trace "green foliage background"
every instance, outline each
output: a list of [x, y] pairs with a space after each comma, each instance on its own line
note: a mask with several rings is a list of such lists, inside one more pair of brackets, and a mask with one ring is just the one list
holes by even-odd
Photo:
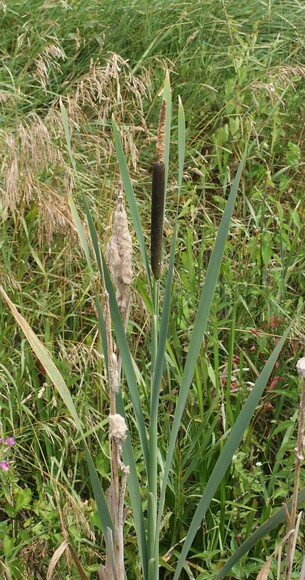
[[[166, 273], [177, 194], [177, 96], [181, 96], [186, 116], [186, 155], [179, 220], [178, 249], [175, 266], [173, 315], [166, 350], [159, 422], [160, 466], [165, 461], [167, 435], [177, 399], [182, 372], [205, 273], [230, 186], [249, 135], [252, 142], [231, 227], [211, 316], [176, 446], [162, 526], [161, 578], [172, 578], [181, 543], [226, 437], [268, 356], [296, 312], [300, 313], [277, 363], [253, 421], [192, 545], [184, 578], [212, 578], [245, 538], [290, 496], [292, 488], [298, 384], [294, 369], [296, 360], [303, 355], [304, 233], [303, 107], [305, 83], [304, 21], [305, 9], [298, 0], [177, 2], [39, 1], [1, 2], [0, 137], [2, 153], [0, 264], [1, 282], [12, 300], [55, 358], [74, 400], [105, 488], [109, 477], [107, 429], [107, 382], [98, 336], [93, 289], [74, 229], [66, 194], [71, 190], [81, 212], [80, 192], [70, 168], [60, 112], [61, 100], [67, 110], [78, 177], [89, 204], [104, 248], [110, 235], [109, 225], [116, 198], [118, 169], [111, 128], [112, 113], [120, 130], [145, 233], [149, 233], [151, 167], [165, 68], [170, 71], [174, 107], [165, 231], [165, 267]], [[62, 540], [62, 521], [89, 577], [94, 577], [105, 552], [92, 494], [85, 457], [72, 420], [16, 326], [5, 305], [0, 303], [0, 424], [4, 436], [14, 435], [16, 444], [9, 474], [1, 473], [0, 516], [1, 566], [8, 578], [45, 578], [49, 560]], [[149, 298], [136, 239], [134, 253], [135, 274], [133, 304], [128, 331], [129, 343], [143, 378], [140, 386], [142, 402], [148, 398], [146, 368], [150, 353]], [[254, 578], [285, 529], [277, 528], [232, 571], [232, 578]], [[132, 514], [126, 521], [127, 578], [139, 578]], [[60, 578], [76, 577], [72, 562], [61, 558], [57, 571]], [[125, 400], [134, 448], [139, 448], [131, 405]], [[304, 530], [301, 526], [295, 569], [296, 579], [301, 565]], [[143, 464], [136, 464], [141, 478]]]

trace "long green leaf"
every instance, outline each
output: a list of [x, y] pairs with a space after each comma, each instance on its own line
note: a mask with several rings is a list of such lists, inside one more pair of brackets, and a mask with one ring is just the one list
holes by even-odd
[[60, 99], [60, 106], [63, 123], [64, 130], [66, 139], [67, 147], [68, 152], [72, 168], [76, 173], [76, 166], [74, 158], [72, 151], [70, 135], [69, 127], [68, 118], [65, 106], [64, 105]]
[[8, 305], [13, 316], [25, 335], [32, 349], [40, 362], [63, 400], [73, 419], [77, 429], [81, 436], [84, 444], [91, 480], [101, 524], [105, 539], [107, 542], [107, 528], [113, 529], [111, 518], [109, 512], [101, 484], [93, 463], [89, 450], [87, 446], [85, 437], [80, 420], [70, 393], [64, 380], [53, 361], [49, 353], [37, 336], [9, 298], [4, 289], [0, 285], [0, 293]]
[[91, 273], [93, 270], [91, 260], [89, 247], [87, 241], [86, 235], [80, 218], [73, 198], [71, 193], [68, 193], [68, 199], [70, 208], [72, 216], [79, 238], [83, 251], [84, 251], [88, 267]]
[[177, 580], [183, 568], [187, 554], [191, 546], [197, 531], [216, 492], [229, 466], [233, 456], [236, 451], [249, 424], [258, 404], [271, 373], [282, 349], [290, 329], [290, 326], [274, 349], [257, 380], [233, 427], [208, 481], [204, 492], [198, 505], [194, 515], [185, 540], [183, 546], [174, 577], [174, 580]]
[[185, 156], [185, 115], [183, 105], [179, 96], [178, 117], [178, 201], [179, 203], [181, 193], [181, 189], [183, 180], [184, 160]]
[[[173, 278], [174, 262], [176, 246], [178, 223], [177, 225], [178, 210], [178, 206], [177, 209], [172, 242], [165, 289], [163, 306], [160, 323], [160, 328], [156, 361], [155, 370], [152, 385], [152, 396], [151, 421], [158, 419], [158, 408], [160, 389], [163, 372], [163, 368], [170, 312], [171, 296], [171, 291]], [[179, 102], [178, 123], [178, 142], [179, 164], [178, 193], [178, 201], [180, 197], [183, 175], [185, 144], [185, 120], [184, 111], [181, 102]]]
[[163, 92], [163, 97], [165, 101], [166, 105], [165, 118], [165, 132], [164, 153], [165, 175], [165, 204], [166, 202], [166, 197], [167, 187], [169, 168], [170, 144], [171, 119], [172, 109], [171, 89], [169, 75], [168, 71], [167, 71], [164, 83]]
[[165, 466], [158, 513], [158, 530], [160, 527], [164, 504], [167, 484], [177, 437], [180, 427], [181, 419], [183, 414], [194, 372], [197, 360], [206, 327], [219, 273], [230, 223], [238, 190], [240, 179], [246, 156], [246, 151], [240, 162], [236, 176], [233, 183], [217, 235], [213, 250], [210, 259], [195, 321], [184, 370], [171, 433]]
[[[273, 530], [287, 520], [287, 510], [290, 514], [292, 501], [291, 500], [265, 521], [250, 537], [241, 544], [237, 550], [230, 558], [223, 567], [215, 580], [222, 580], [239, 560], [260, 541]], [[305, 500], [305, 488], [303, 488], [298, 495], [297, 505], [300, 506]]]

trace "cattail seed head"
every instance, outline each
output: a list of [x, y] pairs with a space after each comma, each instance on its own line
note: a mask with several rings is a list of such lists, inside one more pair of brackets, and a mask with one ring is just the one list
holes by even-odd
[[151, 266], [155, 279], [160, 279], [161, 269], [162, 245], [164, 214], [164, 202], [165, 180], [165, 167], [163, 161], [156, 161], [153, 166], [152, 183], [151, 221]]
[[165, 190], [165, 167], [164, 163], [165, 135], [166, 109], [166, 101], [163, 99], [161, 107], [159, 119], [157, 140], [156, 149], [156, 160], [153, 166], [152, 179], [151, 223], [151, 267], [155, 279], [159, 279], [161, 272], [162, 244], [164, 216]]
[[110, 437], [114, 439], [117, 444], [122, 445], [126, 439], [128, 430], [124, 417], [119, 414], [113, 414], [115, 415], [110, 414], [109, 417], [110, 433]]
[[305, 378], [305, 357], [304, 357], [300, 359], [299, 359], [296, 366], [298, 374], [303, 378]]
[[121, 186], [120, 188], [116, 209], [114, 215], [112, 227], [112, 234], [108, 242], [106, 249], [106, 258], [116, 290], [116, 297], [121, 313], [125, 314], [128, 307], [129, 299], [129, 288], [133, 279], [132, 260], [132, 241], [128, 226], [128, 220], [124, 205]]

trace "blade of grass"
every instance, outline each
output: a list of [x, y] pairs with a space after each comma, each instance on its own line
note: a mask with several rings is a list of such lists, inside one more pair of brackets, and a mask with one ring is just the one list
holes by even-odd
[[193, 332], [191, 338], [184, 370], [175, 414], [171, 432], [168, 451], [165, 466], [159, 506], [157, 532], [157, 536], [159, 536], [161, 521], [165, 498], [166, 489], [173, 455], [177, 437], [189, 390], [193, 377], [194, 371], [207, 323], [210, 310], [216, 287], [218, 276], [230, 223], [237, 194], [242, 171], [246, 156], [246, 151], [245, 151], [238, 168], [225, 209], [217, 235], [213, 250], [210, 259], [195, 321]]
[[183, 546], [174, 577], [174, 580], [177, 580], [184, 565], [186, 556], [213, 497], [221, 482], [229, 466], [233, 456], [236, 451], [238, 446], [241, 441], [245, 431], [248, 426], [258, 404], [268, 380], [278, 358], [290, 330], [290, 325], [271, 354], [267, 362], [259, 376], [236, 421], [212, 472], [194, 515], [185, 540]]
[[71, 193], [68, 193], [68, 200], [73, 220], [80, 240], [81, 246], [85, 254], [86, 259], [88, 267], [91, 273], [93, 273], [93, 270], [90, 256], [90, 252], [85, 233], [84, 229]]
[[165, 118], [165, 138], [164, 145], [165, 143], [164, 152], [165, 178], [165, 198], [164, 203], [166, 203], [166, 197], [169, 167], [170, 143], [171, 120], [172, 108], [171, 90], [170, 83], [169, 74], [167, 70], [164, 83], [163, 92], [163, 97], [165, 101], [166, 105]]
[[[241, 544], [237, 550], [229, 559], [223, 567], [215, 580], [222, 580], [230, 571], [235, 564], [244, 556], [260, 541], [273, 530], [287, 520], [287, 510], [289, 514], [291, 510], [292, 500], [288, 502], [271, 516], [248, 538]], [[297, 501], [298, 508], [305, 500], [305, 487], [298, 493], [298, 503]]]
[[8, 305], [14, 318], [26, 337], [32, 349], [40, 362], [63, 400], [73, 419], [76, 427], [82, 438], [88, 463], [91, 481], [104, 536], [106, 541], [107, 528], [112, 529], [112, 523], [100, 481], [95, 469], [86, 441], [82, 426], [69, 390], [62, 376], [55, 365], [49, 353], [26, 321], [18, 311], [2, 287], [0, 285], [0, 293]]

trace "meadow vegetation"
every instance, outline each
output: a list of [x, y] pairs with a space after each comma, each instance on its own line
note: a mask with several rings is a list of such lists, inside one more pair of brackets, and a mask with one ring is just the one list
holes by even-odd
[[[304, 217], [303, 106], [305, 94], [305, 7], [299, 0], [225, 0], [161, 1], [9, 0], [0, 3], [1, 204], [0, 209], [1, 287], [51, 355], [70, 392], [78, 420], [64, 402], [3, 298], [0, 302], [0, 509], [1, 577], [9, 579], [32, 579], [57, 578], [95, 578], [105, 558], [105, 540], [86, 459], [89, 451], [105, 492], [110, 482], [110, 455], [108, 437], [109, 394], [107, 372], [100, 335], [101, 320], [95, 296], [103, 296], [103, 281], [94, 262], [91, 271], [80, 241], [82, 231], [89, 241], [94, 227], [104, 255], [110, 237], [124, 163], [118, 147], [121, 140], [149, 255], [151, 175], [166, 70], [170, 75], [172, 114], [161, 277], [157, 290], [163, 305], [173, 235], [177, 236], [169, 318], [158, 412], [158, 476], [162, 484], [173, 421], [205, 281], [208, 265], [235, 176], [241, 175], [214, 296], [174, 448], [160, 525], [160, 578], [173, 578], [196, 508], [249, 394], [269, 363], [270, 372], [253, 416], [246, 423], [241, 441], [195, 532], [179, 578], [220, 578], [221, 569], [253, 533], [260, 530], [293, 494], [300, 383], [295, 366], [304, 353]], [[149, 402], [154, 331], [159, 334], [139, 236], [134, 227], [134, 210], [127, 195], [126, 207], [133, 244], [133, 275], [127, 334], [146, 430], [150, 428]], [[285, 515], [256, 540], [227, 573], [231, 579], [254, 579], [290, 529]], [[146, 521], [148, 497], [142, 443], [129, 394], [123, 360], [122, 394]], [[157, 577], [143, 574], [130, 493], [125, 494], [124, 550], [127, 579]], [[304, 524], [300, 522], [291, 578], [299, 578], [303, 564]], [[269, 578], [284, 578], [285, 548], [283, 544], [282, 569], [274, 557], [270, 562]], [[301, 499], [305, 499], [303, 470], [299, 475]], [[95, 240], [86, 249], [99, 257]], [[185, 114], [185, 150], [181, 134]], [[279, 342], [288, 328], [288, 339]]]

